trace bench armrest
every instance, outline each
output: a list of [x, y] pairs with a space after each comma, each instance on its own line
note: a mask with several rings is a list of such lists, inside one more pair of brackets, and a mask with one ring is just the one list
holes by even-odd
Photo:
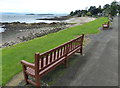
[[27, 67], [33, 68], [34, 70], [35, 66], [35, 65], [24, 60], [21, 60], [21, 64], [25, 65]]
[[104, 25], [110, 25], [108, 24], [101, 24]]

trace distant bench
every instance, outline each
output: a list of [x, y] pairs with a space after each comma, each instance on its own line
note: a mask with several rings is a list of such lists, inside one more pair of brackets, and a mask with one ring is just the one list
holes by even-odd
[[[68, 57], [72, 55], [76, 52], [80, 53], [82, 56], [82, 50], [83, 44], [84, 34], [83, 34], [77, 38], [67, 42], [57, 47], [46, 52], [41, 54], [37, 53], [35, 55], [35, 60], [34, 64], [30, 63], [26, 61], [22, 60], [21, 63], [23, 65], [23, 69], [24, 77], [26, 84], [30, 83], [31, 84], [38, 87], [40, 86], [40, 78], [47, 73], [52, 70], [57, 66], [63, 63], [64, 63], [66, 67], [68, 62]], [[35, 78], [35, 82], [29, 79], [28, 76], [30, 76], [34, 78]]]
[[109, 28], [110, 24], [110, 21], [107, 21], [109, 22], [104, 22], [106, 23], [102, 24], [103, 30], [107, 28]]

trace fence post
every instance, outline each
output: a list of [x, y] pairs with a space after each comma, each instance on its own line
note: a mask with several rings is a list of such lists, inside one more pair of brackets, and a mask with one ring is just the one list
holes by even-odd
[[35, 56], [35, 76], [36, 86], [40, 87], [38, 86], [40, 86], [40, 82], [39, 69], [39, 58], [40, 54], [38, 53], [36, 53]]

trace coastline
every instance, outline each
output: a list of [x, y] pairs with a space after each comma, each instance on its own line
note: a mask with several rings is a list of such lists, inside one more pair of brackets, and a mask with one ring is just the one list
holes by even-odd
[[25, 42], [35, 38], [43, 36], [47, 34], [56, 32], [70, 27], [83, 24], [88, 22], [91, 21], [95, 20], [95, 18], [87, 17], [73, 17], [71, 18], [70, 18], [66, 20], [65, 20], [62, 22], [44, 23], [21, 23], [17, 22], [9, 23], [5, 24], [7, 23], [4, 23], [6, 29], [5, 32], [1, 33], [0, 32], [0, 36], [2, 36], [2, 41], [0, 45], [0, 48], [5, 48], [3, 47], [11, 46], [15, 44], [22, 43], [20, 42]]

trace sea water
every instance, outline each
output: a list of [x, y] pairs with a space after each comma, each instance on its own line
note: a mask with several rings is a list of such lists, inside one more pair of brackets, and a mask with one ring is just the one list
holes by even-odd
[[[55, 22], [59, 22], [61, 21], [57, 21], [53, 20], [55, 21], [51, 20], [35, 20], [37, 19], [46, 18], [50, 18], [64, 16], [68, 15], [66, 14], [33, 14], [19, 13], [0, 13], [1, 19], [0, 17], [0, 21], [1, 23], [6, 22], [10, 23], [13, 22], [19, 22], [23, 23], [21, 22], [30, 23], [37, 23], [41, 22], [50, 23]], [[4, 32], [4, 27], [3, 29], [1, 25], [0, 27], [0, 32]]]
[[5, 31], [5, 29], [0, 26], [0, 33]]

